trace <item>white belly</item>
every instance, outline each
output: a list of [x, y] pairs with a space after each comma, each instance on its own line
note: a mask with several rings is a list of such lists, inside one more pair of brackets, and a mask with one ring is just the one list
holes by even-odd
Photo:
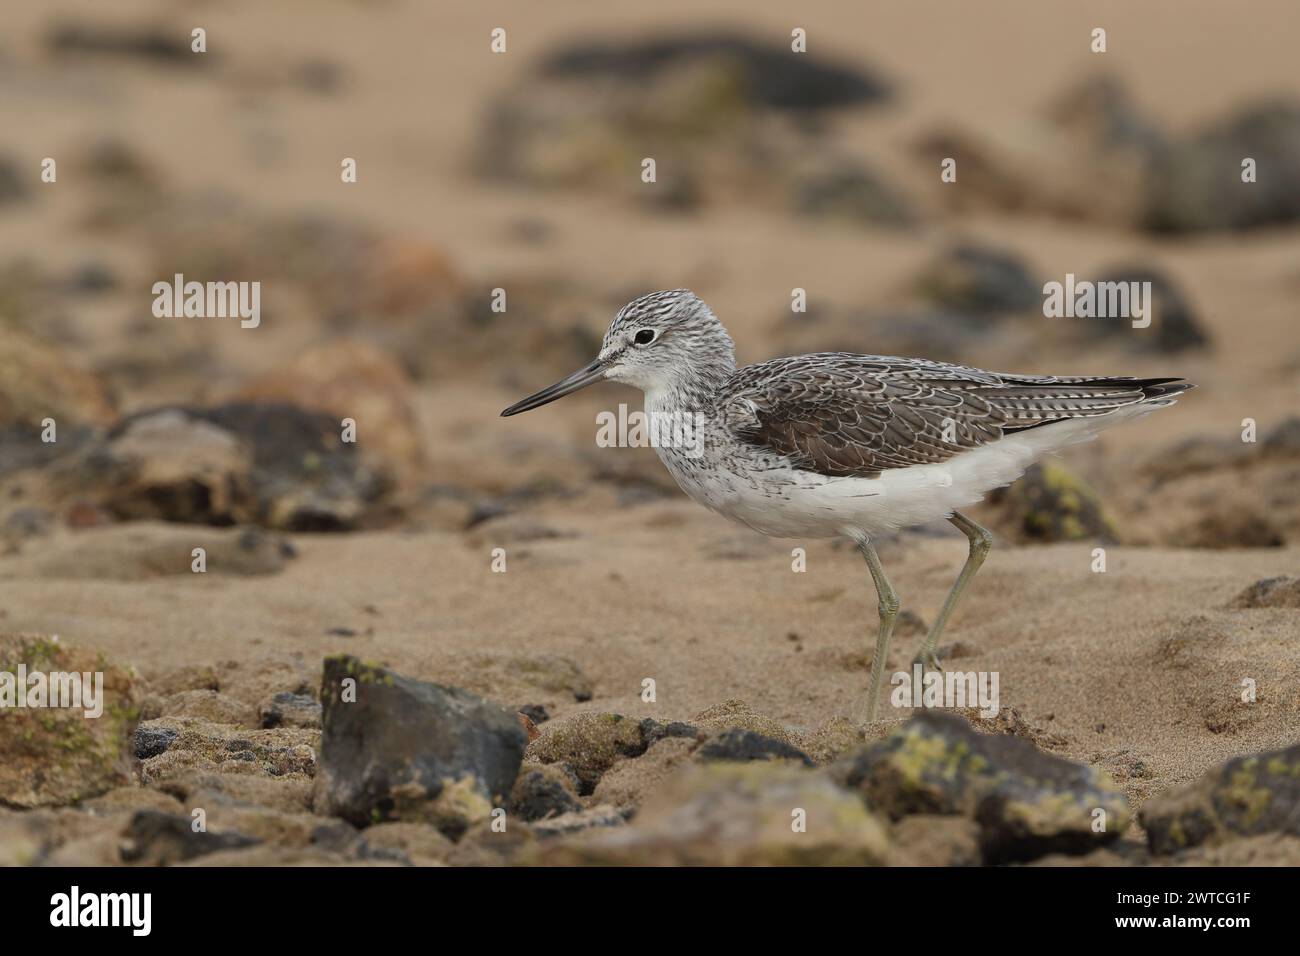
[[851, 527], [876, 535], [934, 521], [981, 500], [987, 492], [1015, 481], [1033, 461], [1066, 446], [1093, 438], [1103, 428], [1148, 412], [1149, 408], [1135, 407], [1112, 415], [1070, 420], [1010, 435], [990, 444], [960, 454], [942, 463], [887, 470], [878, 478], [830, 477], [782, 466], [744, 454], [707, 455], [692, 460], [673, 449], [656, 449], [681, 488], [694, 500], [723, 515], [772, 537], [834, 537]]

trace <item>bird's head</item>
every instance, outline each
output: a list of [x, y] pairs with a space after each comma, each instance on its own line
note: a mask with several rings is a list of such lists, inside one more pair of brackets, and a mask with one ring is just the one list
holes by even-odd
[[688, 289], [656, 292], [631, 301], [617, 313], [605, 334], [599, 354], [590, 365], [502, 411], [503, 417], [536, 408], [604, 379], [632, 385], [650, 394], [688, 387], [697, 382], [707, 382], [712, 376], [725, 376], [735, 369], [734, 347], [728, 333], [706, 304]]

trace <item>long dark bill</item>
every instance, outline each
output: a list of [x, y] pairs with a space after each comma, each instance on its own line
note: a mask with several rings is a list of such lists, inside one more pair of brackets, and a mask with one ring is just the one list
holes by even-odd
[[500, 413], [503, 418], [542, 406], [574, 392], [602, 379], [607, 366], [598, 359], [587, 366], [556, 383], [510, 406]]

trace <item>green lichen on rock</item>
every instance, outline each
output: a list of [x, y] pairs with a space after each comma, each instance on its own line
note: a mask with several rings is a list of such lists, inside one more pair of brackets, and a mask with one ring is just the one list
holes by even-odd
[[1193, 783], [1153, 798], [1142, 808], [1141, 817], [1153, 853], [1168, 854], [1203, 844], [1217, 845], [1239, 838], [1268, 833], [1300, 835], [1300, 744], [1286, 749], [1233, 759], [1210, 771]]
[[915, 717], [881, 741], [843, 759], [832, 769], [837, 780], [861, 793], [868, 806], [895, 820], [918, 814], [962, 815], [980, 824], [982, 850], [987, 862], [1028, 859], [1050, 852], [1083, 853], [1119, 837], [1132, 818], [1127, 800], [1104, 772], [1039, 751], [1032, 743], [1012, 736], [980, 733], [959, 716], [926, 712]]
[[853, 794], [840, 788], [824, 773], [781, 762], [760, 762], [687, 764], [648, 798], [630, 825], [567, 837], [545, 851], [541, 863], [613, 865], [801, 866], [816, 865], [874, 865], [884, 863], [890, 850], [887, 826]]
[[590, 794], [603, 774], [621, 759], [640, 756], [647, 750], [647, 724], [618, 714], [586, 712], [572, 715], [562, 720], [549, 722], [544, 727], [541, 735], [529, 745], [528, 757], [544, 764], [559, 764], [575, 776], [579, 783], [580, 794]]
[[1057, 462], [1045, 461], [1031, 466], [1019, 481], [990, 495], [989, 502], [1002, 512], [998, 523], [1019, 541], [1047, 543], [1078, 540], [1099, 540], [1107, 544], [1120, 539], [1117, 528], [1098, 495], [1090, 486]]
[[24, 665], [29, 678], [38, 672], [48, 681], [56, 673], [89, 676], [92, 692], [101, 673], [103, 699], [97, 716], [86, 716], [91, 704], [83, 695], [80, 706], [3, 707], [0, 711], [0, 804], [25, 808], [69, 805], [131, 782], [132, 758], [131, 737], [139, 717], [140, 692], [133, 672], [108, 664], [100, 653], [61, 644], [57, 639], [33, 635], [0, 635], [0, 669], [12, 683], [13, 693], [26, 695], [30, 687], [17, 686], [19, 668]]

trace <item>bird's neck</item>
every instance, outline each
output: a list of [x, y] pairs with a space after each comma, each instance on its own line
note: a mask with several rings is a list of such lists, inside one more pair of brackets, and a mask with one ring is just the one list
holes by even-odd
[[705, 412], [713, 406], [717, 394], [725, 382], [735, 371], [734, 357], [730, 352], [693, 362], [673, 376], [645, 390], [645, 403], [647, 411], [673, 412]]

